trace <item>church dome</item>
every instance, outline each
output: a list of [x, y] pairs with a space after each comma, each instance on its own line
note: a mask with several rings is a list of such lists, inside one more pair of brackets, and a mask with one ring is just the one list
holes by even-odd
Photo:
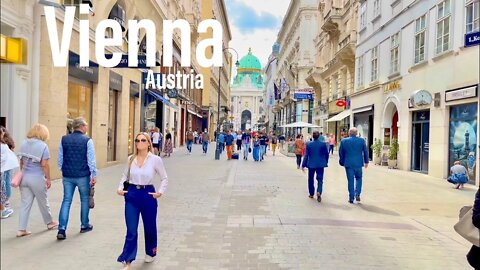
[[246, 72], [257, 72], [261, 71], [262, 68], [260, 62], [258, 58], [252, 54], [251, 48], [250, 47], [248, 54], [245, 56], [241, 58], [239, 68], [238, 66], [238, 71], [239, 73]]

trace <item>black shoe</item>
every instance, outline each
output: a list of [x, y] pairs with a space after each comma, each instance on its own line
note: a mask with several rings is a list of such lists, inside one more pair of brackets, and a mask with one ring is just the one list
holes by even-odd
[[89, 224], [86, 228], [81, 228], [80, 233], [84, 233], [89, 232], [93, 230], [93, 226]]
[[313, 196], [314, 195], [309, 195], [309, 199], [310, 197], [312, 200]]
[[321, 194], [317, 193], [317, 201], [320, 203], [322, 199], [321, 198]]
[[347, 201], [351, 204], [355, 203], [352, 201], [354, 200], [352, 200]]
[[57, 234], [57, 240], [65, 240], [66, 238], [66, 234], [65, 230], [59, 230]]
[[361, 201], [360, 196], [356, 196], [355, 199], [358, 203], [359, 202]]

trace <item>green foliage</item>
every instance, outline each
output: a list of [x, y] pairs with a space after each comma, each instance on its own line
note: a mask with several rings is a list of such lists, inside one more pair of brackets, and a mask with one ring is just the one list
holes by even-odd
[[389, 160], [397, 160], [397, 158], [399, 150], [399, 144], [397, 139], [393, 139], [391, 143], [388, 155]]
[[374, 144], [371, 145], [372, 151], [373, 149], [374, 154], [376, 157], [380, 157], [382, 149], [382, 144], [380, 139], [376, 139]]

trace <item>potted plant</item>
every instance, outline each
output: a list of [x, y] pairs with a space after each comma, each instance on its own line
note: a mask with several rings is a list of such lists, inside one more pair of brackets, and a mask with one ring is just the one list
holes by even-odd
[[397, 160], [399, 148], [399, 144], [397, 139], [393, 139], [390, 146], [388, 156], [388, 167], [391, 168], [396, 168], [397, 166]]
[[374, 154], [373, 157], [373, 163], [376, 165], [380, 165], [381, 163], [381, 158], [382, 144], [380, 139], [375, 139], [375, 143], [371, 146], [372, 149]]

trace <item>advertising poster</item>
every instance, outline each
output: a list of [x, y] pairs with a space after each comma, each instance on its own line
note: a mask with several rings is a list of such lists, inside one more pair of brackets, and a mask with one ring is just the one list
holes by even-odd
[[469, 104], [457, 106], [452, 106], [450, 112], [449, 144], [449, 169], [455, 161], [460, 161], [461, 165], [467, 168], [469, 179], [473, 183], [476, 177], [475, 172], [477, 164], [476, 163], [478, 153], [477, 150], [478, 127], [477, 116], [478, 113], [477, 104]]

